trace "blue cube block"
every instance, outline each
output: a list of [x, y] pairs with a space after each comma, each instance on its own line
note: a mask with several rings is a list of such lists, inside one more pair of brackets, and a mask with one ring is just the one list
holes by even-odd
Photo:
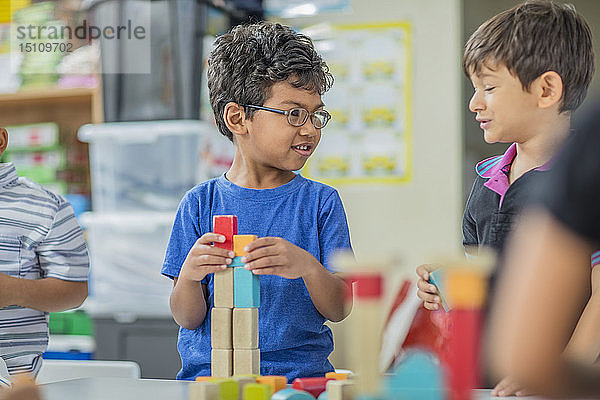
[[241, 308], [256, 308], [260, 307], [260, 283], [259, 276], [253, 274], [252, 272], [241, 267], [234, 267], [234, 307]]
[[237, 256], [233, 258], [231, 263], [227, 266], [230, 267], [243, 267], [245, 264], [241, 261], [241, 257], [239, 256]]

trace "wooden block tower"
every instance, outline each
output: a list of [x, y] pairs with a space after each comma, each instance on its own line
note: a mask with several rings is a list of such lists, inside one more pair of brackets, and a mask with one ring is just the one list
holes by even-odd
[[244, 250], [245, 246], [258, 238], [254, 235], [237, 235], [237, 217], [233, 215], [221, 215], [213, 217], [213, 232], [224, 235], [226, 239], [225, 243], [214, 243], [219, 247], [234, 251], [235, 256], [232, 262], [226, 270], [214, 274], [214, 307], [211, 313], [211, 372], [212, 376], [227, 377], [232, 375], [253, 374], [260, 375], [260, 351], [258, 345], [258, 308], [260, 304], [260, 278], [244, 268], [240, 258], [247, 254]]

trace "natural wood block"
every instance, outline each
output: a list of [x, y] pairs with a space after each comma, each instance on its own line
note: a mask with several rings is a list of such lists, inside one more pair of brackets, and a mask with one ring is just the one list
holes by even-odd
[[235, 253], [235, 256], [243, 256], [248, 253], [244, 250], [245, 246], [246, 246], [258, 238], [256, 235], [233, 235], [233, 249]]
[[233, 350], [233, 372], [235, 375], [242, 374], [260, 374], [260, 349], [255, 349], [253, 350]]
[[332, 380], [327, 382], [326, 386], [327, 396], [327, 400], [349, 400], [353, 399], [354, 393], [354, 383], [348, 380]]
[[243, 398], [244, 388], [249, 384], [255, 384], [256, 382], [256, 378], [251, 376], [233, 376], [230, 378], [234, 380], [237, 382], [239, 389], [239, 400], [243, 400]]
[[232, 375], [233, 369], [233, 350], [217, 349], [213, 349], [211, 352], [211, 375], [215, 377], [228, 377]]
[[197, 381], [189, 385], [189, 400], [212, 400], [220, 398], [220, 389], [219, 385], [213, 382], [205, 381]]
[[211, 312], [211, 347], [214, 349], [233, 349], [233, 329], [232, 308], [218, 308], [214, 307]]
[[233, 349], [246, 349], [250, 350], [259, 348], [259, 317], [258, 308], [233, 308]]
[[213, 280], [214, 278], [214, 286], [213, 288], [214, 292], [213, 297], [214, 303], [214, 307], [221, 308], [234, 308], [234, 268], [226, 268], [225, 270], [214, 273]]

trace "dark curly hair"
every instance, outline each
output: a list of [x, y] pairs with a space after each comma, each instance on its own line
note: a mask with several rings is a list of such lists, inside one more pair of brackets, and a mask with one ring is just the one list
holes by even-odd
[[[278, 23], [261, 22], [253, 24], [236, 26], [229, 32], [217, 38], [208, 60], [208, 84], [210, 101], [218, 128], [223, 135], [233, 142], [233, 135], [226, 125], [223, 118], [224, 109], [227, 103], [262, 105], [270, 96], [271, 87], [277, 82], [289, 80], [290, 84], [297, 88], [302, 88], [322, 94], [329, 90], [333, 83], [333, 77], [329, 72], [329, 68], [316, 51], [310, 38]], [[245, 111], [248, 118], [252, 118], [255, 109], [246, 107]]]
[[482, 24], [472, 35], [466, 43], [463, 60], [463, 68], [466, 75], [479, 72], [487, 62], [499, 62], [504, 64], [512, 74], [518, 77], [524, 89], [528, 90], [535, 79], [545, 72], [554, 71], [561, 76], [563, 83], [563, 94], [560, 112], [574, 110], [582, 103], [594, 73], [594, 56], [591, 30], [584, 18], [578, 13], [572, 5], [543, 0], [529, 0], [499, 14]]

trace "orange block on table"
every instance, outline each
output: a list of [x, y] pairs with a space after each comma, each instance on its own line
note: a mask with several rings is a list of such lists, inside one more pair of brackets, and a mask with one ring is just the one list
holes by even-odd
[[286, 388], [288, 382], [286, 376], [278, 376], [275, 375], [271, 376], [261, 376], [257, 377], [257, 383], [266, 384], [271, 386], [273, 394], [278, 391]]
[[235, 252], [235, 256], [243, 256], [248, 253], [243, 249], [250, 243], [257, 239], [257, 235], [233, 235], [233, 251]]
[[329, 372], [325, 374], [325, 378], [337, 380], [344, 380], [348, 379], [349, 373], [343, 373]]

